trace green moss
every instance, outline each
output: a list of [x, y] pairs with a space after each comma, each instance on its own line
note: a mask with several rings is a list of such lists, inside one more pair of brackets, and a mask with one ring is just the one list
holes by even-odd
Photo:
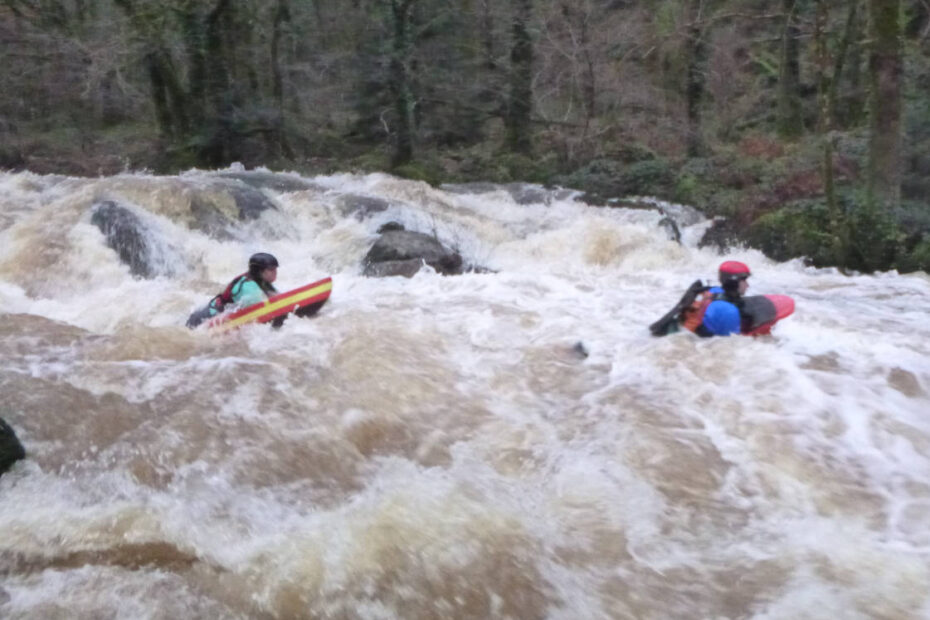
[[689, 174], [684, 174], [678, 176], [673, 193], [673, 199], [677, 202], [687, 204], [696, 204], [701, 201], [699, 197], [703, 189], [700, 182], [696, 176]]
[[930, 236], [925, 236], [923, 240], [919, 243], [899, 261], [898, 268], [901, 272], [906, 272], [920, 270], [930, 273]]
[[858, 202], [848, 212], [847, 216], [850, 240], [849, 255], [847, 261], [850, 267], [857, 270], [869, 272], [893, 268], [897, 257], [905, 256], [904, 247], [905, 236], [895, 220], [890, 214], [882, 213], [870, 206], [861, 196], [857, 196]]
[[775, 260], [783, 261], [803, 256], [816, 266], [824, 266], [834, 264], [835, 238], [829, 231], [829, 219], [825, 203], [814, 201], [806, 201], [760, 216], [750, 227], [748, 235], [750, 243]]
[[435, 162], [418, 160], [394, 168], [390, 171], [396, 175], [403, 178], [425, 182], [435, 186], [441, 184], [444, 180], [444, 174], [442, 170]]
[[625, 167], [620, 178], [620, 184], [624, 195], [648, 195], [663, 198], [672, 198], [674, 194], [675, 182], [674, 174], [668, 161], [662, 158], [647, 160], [635, 162]]
[[554, 157], [545, 155], [536, 157], [515, 153], [504, 153], [499, 156], [499, 164], [505, 172], [507, 177], [506, 181], [526, 181], [538, 183], [546, 183], [554, 176], [556, 169]]
[[675, 174], [669, 162], [662, 157], [634, 162], [627, 165], [615, 159], [596, 159], [568, 174], [554, 176], [554, 182], [564, 186], [582, 190], [601, 199], [638, 195], [649, 195], [667, 199], [673, 198], [675, 194], [676, 182]]

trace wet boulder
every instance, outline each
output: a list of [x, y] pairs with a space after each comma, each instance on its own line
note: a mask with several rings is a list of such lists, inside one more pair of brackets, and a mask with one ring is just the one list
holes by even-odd
[[105, 201], [95, 204], [92, 208], [91, 222], [104, 234], [107, 246], [116, 251], [122, 262], [128, 265], [132, 274], [139, 277], [148, 278], [153, 276], [150, 264], [150, 249], [146, 240], [145, 229], [140, 219], [128, 209], [112, 201]]
[[681, 232], [675, 220], [666, 215], [659, 221], [659, 227], [664, 229], [670, 241], [674, 241], [680, 244], [681, 242]]
[[135, 175], [125, 175], [111, 179], [105, 184], [106, 199], [137, 205], [149, 212], [162, 216], [219, 240], [227, 240], [239, 237], [242, 224], [256, 220], [267, 210], [278, 210], [275, 202], [262, 191], [238, 179], [199, 174], [180, 177], [146, 177]]
[[386, 211], [389, 206], [389, 202], [379, 198], [353, 194], [347, 194], [339, 197], [338, 201], [341, 214], [345, 217], [353, 216], [360, 221], [365, 219], [375, 213]]
[[378, 277], [398, 275], [409, 277], [416, 273], [422, 264], [427, 264], [440, 273], [448, 275], [463, 273], [463, 263], [461, 255], [445, 247], [434, 237], [421, 233], [404, 230], [388, 230], [382, 234], [369, 251], [364, 260], [364, 275]]
[[188, 192], [190, 201], [191, 227], [217, 239], [226, 240], [234, 238], [233, 230], [238, 222], [246, 222], [258, 219], [265, 211], [278, 209], [275, 203], [260, 190], [241, 181], [232, 179], [217, 179], [203, 187], [191, 188]]
[[7, 471], [16, 461], [25, 458], [25, 452], [14, 431], [1, 417], [0, 419], [0, 475]]
[[655, 206], [663, 216], [669, 218], [679, 227], [691, 226], [702, 222], [708, 219], [698, 209], [686, 205], [670, 203], [662, 203]]
[[237, 180], [255, 189], [268, 189], [282, 193], [286, 193], [309, 190], [322, 190], [322, 188], [306, 180], [291, 174], [276, 173], [267, 171], [232, 171], [215, 173], [217, 177]]
[[398, 222], [394, 221], [390, 221], [383, 224], [378, 228], [377, 233], [382, 234], [389, 231], [405, 230], [404, 225]]
[[236, 184], [228, 187], [228, 191], [235, 203], [238, 213], [237, 213], [239, 221], [244, 221], [257, 219], [265, 210], [276, 210], [277, 208], [273, 201], [262, 192], [244, 184]]
[[745, 238], [743, 232], [734, 220], [722, 218], [716, 218], [713, 222], [711, 226], [707, 228], [698, 244], [698, 247], [712, 247], [722, 252], [728, 248], [737, 246], [745, 243]]
[[424, 264], [423, 259], [410, 259], [406, 260], [397, 260], [372, 263], [365, 266], [364, 275], [371, 277], [382, 277], [401, 276], [409, 278], [414, 276]]
[[462, 194], [478, 194], [489, 193], [501, 190], [503, 185], [489, 182], [470, 182], [468, 183], [448, 183], [440, 185], [440, 189], [451, 193]]
[[458, 194], [482, 194], [502, 191], [508, 193], [516, 204], [522, 205], [541, 204], [550, 204], [554, 201], [570, 199], [580, 193], [574, 190], [559, 188], [552, 189], [536, 184], [514, 182], [510, 183], [500, 184], [485, 182], [471, 182], [458, 184], [444, 184], [439, 187], [448, 192]]
[[557, 197], [557, 193], [551, 192], [543, 187], [538, 185], [522, 183], [510, 183], [505, 185], [505, 189], [516, 203], [521, 205], [540, 204], [550, 204], [553, 199]]

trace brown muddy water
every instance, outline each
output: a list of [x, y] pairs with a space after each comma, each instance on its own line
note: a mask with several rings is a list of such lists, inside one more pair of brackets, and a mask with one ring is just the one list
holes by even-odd
[[[752, 250], [723, 256], [693, 246], [706, 222], [685, 227], [683, 247], [667, 240], [656, 212], [586, 207], [560, 192], [520, 205], [504, 190], [458, 194], [383, 175], [314, 177], [226, 172], [163, 177], [130, 174], [98, 180], [0, 173], [0, 415], [16, 429], [30, 456], [0, 478], [0, 617], [6, 618], [661, 619], [930, 618], [930, 280], [925, 274], [853, 276], [768, 260]], [[646, 329], [697, 277], [710, 278], [726, 257], [750, 263], [752, 293], [790, 294], [798, 309], [767, 337], [698, 339], [686, 333], [653, 340]], [[238, 274], [254, 251], [270, 251], [280, 259], [278, 288], [284, 291], [331, 274], [334, 295], [316, 318], [289, 321], [278, 331], [255, 325], [218, 338], [182, 327], [188, 314]], [[363, 278], [361, 260], [387, 221], [432, 234], [486, 271], [446, 277], [426, 269], [411, 278]], [[109, 199], [136, 217], [147, 273], [134, 275], [92, 222], [94, 206]], [[273, 206], [240, 222], [235, 197], [249, 187]], [[357, 198], [378, 199], [384, 210], [352, 211]]]

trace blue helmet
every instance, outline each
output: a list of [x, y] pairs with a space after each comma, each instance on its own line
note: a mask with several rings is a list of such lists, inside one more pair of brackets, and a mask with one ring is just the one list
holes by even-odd
[[735, 305], [729, 302], [721, 300], [715, 300], [709, 304], [703, 318], [703, 324], [712, 334], [721, 336], [728, 335], [740, 332], [741, 322], [739, 310]]

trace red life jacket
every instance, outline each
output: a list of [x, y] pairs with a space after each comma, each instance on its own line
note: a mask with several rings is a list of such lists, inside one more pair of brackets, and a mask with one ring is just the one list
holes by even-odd
[[223, 312], [227, 304], [233, 303], [233, 288], [244, 279], [250, 279], [248, 271], [234, 278], [228, 285], [223, 292], [218, 295], [211, 300], [210, 305], [219, 313]]

